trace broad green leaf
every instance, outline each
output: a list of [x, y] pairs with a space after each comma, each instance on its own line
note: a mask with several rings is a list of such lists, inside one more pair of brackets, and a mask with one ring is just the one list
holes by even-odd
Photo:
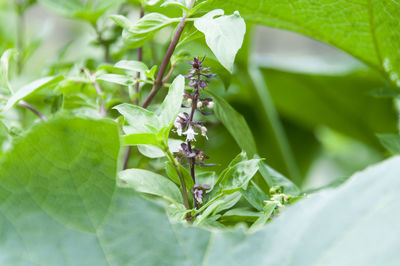
[[265, 163], [261, 161], [259, 164], [259, 170], [261, 174], [266, 182], [270, 187], [277, 186], [282, 186], [284, 189], [284, 193], [292, 195], [299, 195], [300, 193], [300, 189], [291, 181], [287, 178], [270, 167]]
[[395, 134], [378, 134], [378, 136], [382, 144], [390, 153], [395, 154], [400, 154], [400, 136]]
[[165, 177], [147, 170], [137, 169], [126, 169], [128, 170], [121, 171], [118, 175], [121, 180], [127, 183], [128, 186], [134, 189], [139, 192], [145, 193], [162, 197], [174, 203], [183, 203], [182, 195], [179, 189], [176, 184], [175, 184]]
[[118, 68], [130, 71], [137, 72], [145, 72], [149, 70], [148, 68], [143, 62], [131, 60], [122, 60], [113, 65], [117, 68]]
[[185, 80], [183, 76], [179, 75], [173, 82], [170, 87], [169, 91], [162, 104], [159, 115], [160, 127], [167, 127], [173, 124], [181, 108], [181, 107], [185, 85]]
[[52, 86], [56, 84], [62, 80], [64, 78], [61, 76], [50, 76], [52, 77], [47, 77], [36, 80], [24, 86], [15, 92], [9, 99], [5, 107], [4, 106], [4, 111], [8, 110], [21, 100], [26, 97], [38, 90], [42, 89], [43, 88]]
[[263, 208], [263, 215], [258, 218], [252, 225], [249, 229], [250, 232], [253, 232], [258, 230], [265, 226], [265, 225], [271, 217], [271, 216], [277, 205], [274, 203], [268, 203], [270, 204], [266, 204]]
[[133, 81], [128, 77], [124, 75], [114, 74], [101, 74], [95, 79], [105, 81], [112, 83], [119, 84], [125, 86], [129, 86], [127, 85], [133, 84]]
[[254, 184], [252, 184], [248, 186], [246, 190], [241, 189], [241, 193], [246, 200], [255, 208], [260, 211], [262, 211], [265, 204], [264, 203], [265, 200], [268, 200], [268, 196], [258, 187]]
[[398, 52], [400, 46], [399, 35], [397, 30], [400, 24], [398, 1], [367, 0], [351, 1], [317, 0], [308, 1], [256, 0], [243, 1], [239, 0], [228, 1], [222, 0], [211, 0], [204, 5], [203, 9], [212, 10], [216, 7], [224, 9], [228, 13], [238, 10], [247, 22], [294, 31], [328, 43], [343, 50], [371, 66], [384, 73], [388, 80], [398, 86], [400, 74], [400, 56]]
[[58, 118], [47, 123], [43, 123], [36, 126], [25, 136], [15, 142], [12, 150], [4, 156], [1, 166], [0, 192], [1, 196], [0, 219], [3, 223], [12, 218], [12, 213], [20, 213], [29, 217], [25, 222], [40, 223], [35, 215], [31, 216], [31, 209], [41, 209], [42, 215], [47, 216], [53, 222], [71, 228], [93, 233], [103, 221], [108, 212], [114, 192], [116, 179], [116, 162], [119, 150], [118, 129], [116, 124], [109, 120], [94, 120], [75, 118]]
[[122, 137], [122, 143], [127, 146], [136, 145], [151, 145], [159, 147], [162, 147], [159, 145], [161, 145], [158, 139], [156, 134], [152, 133], [135, 133], [133, 134], [129, 134], [125, 136]]
[[[0, 261], [2, 265], [117, 265], [230, 265], [314, 265], [319, 263], [323, 265], [397, 265], [400, 261], [398, 250], [400, 243], [398, 238], [400, 218], [397, 203], [399, 197], [400, 181], [398, 177], [400, 158], [395, 157], [355, 175], [345, 184], [339, 188], [314, 194], [287, 210], [277, 217], [266, 227], [252, 234], [236, 231], [225, 232], [216, 230], [210, 231], [170, 223], [163, 209], [158, 205], [139, 197], [132, 191], [120, 188], [116, 191], [104, 222], [98, 225], [95, 231], [83, 232], [67, 225], [70, 220], [79, 217], [71, 215], [71, 211], [60, 208], [60, 212], [65, 213], [66, 223], [62, 223], [48, 215], [42, 207], [43, 203], [36, 202], [22, 183], [13, 182], [26, 176], [20, 171], [21, 165], [25, 168], [23, 157], [16, 156], [15, 160], [8, 161], [6, 170], [14, 172], [0, 178], [1, 188], [14, 184], [12, 190], [0, 189], [0, 226], [3, 238], [0, 242], [2, 253]], [[116, 168], [115, 156], [103, 158], [102, 162]], [[53, 201], [65, 196], [65, 200], [75, 200], [75, 195], [68, 195], [55, 194]], [[51, 185], [58, 182], [59, 176], [55, 176], [45, 185]], [[87, 176], [79, 176], [77, 184], [82, 184]], [[378, 238], [380, 245], [375, 245]], [[76, 210], [85, 207], [77, 206]]]
[[319, 125], [325, 125], [341, 133], [359, 140], [379, 150], [381, 147], [375, 133], [397, 133], [397, 114], [391, 99], [374, 97], [368, 93], [385, 85], [383, 81], [373, 71], [355, 71], [343, 74], [310, 74], [266, 68], [263, 71], [267, 85], [277, 109], [281, 115], [307, 128], [312, 129]]
[[174, 20], [159, 13], [149, 13], [133, 24], [129, 23], [126, 19], [124, 19], [119, 15], [114, 15], [110, 17], [120, 26], [124, 28], [123, 33], [123, 39], [126, 45], [127, 45], [131, 48], [141, 47], [141, 46], [155, 35], [158, 31], [174, 22]]
[[156, 133], [156, 129], [160, 128], [156, 117], [153, 112], [151, 112], [145, 109], [135, 105], [125, 103], [114, 107], [117, 111], [123, 115], [125, 119], [129, 126], [124, 128], [125, 134], [142, 133]]
[[244, 151], [251, 157], [257, 153], [256, 145], [252, 134], [249, 128], [247, 123], [241, 114], [236, 111], [222, 98], [210, 91], [207, 91], [213, 98], [215, 102], [214, 110], [217, 117], [224, 125], [238, 144], [240, 148]]
[[246, 208], [235, 208], [226, 212], [225, 212], [219, 220], [222, 223], [227, 224], [231, 223], [233, 224], [239, 222], [254, 222], [261, 217], [259, 212], [252, 211]]
[[244, 21], [240, 16], [239, 12], [235, 11], [233, 15], [228, 16], [224, 16], [224, 10], [218, 9], [210, 12], [202, 17], [195, 20], [194, 24], [197, 29], [203, 33], [204, 33], [207, 44], [219, 61], [228, 71], [233, 72], [233, 66], [236, 54], [243, 44], [243, 40], [246, 30], [246, 25]]
[[0, 59], [0, 88], [2, 88], [6, 89], [6, 92], [13, 92], [12, 88], [9, 82], [9, 64], [11, 59], [18, 54], [17, 50], [13, 49], [7, 49], [2, 55]]

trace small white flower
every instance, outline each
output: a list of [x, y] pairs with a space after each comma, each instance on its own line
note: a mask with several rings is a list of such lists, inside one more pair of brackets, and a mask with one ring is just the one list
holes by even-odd
[[190, 106], [192, 104], [192, 100], [193, 99], [189, 98], [188, 97], [187, 102]]
[[208, 139], [208, 138], [206, 134], [207, 134], [207, 128], [203, 126], [199, 129], [201, 129], [201, 132], [202, 136], [206, 137], [207, 141]]
[[175, 120], [174, 123], [174, 127], [177, 129], [177, 133], [180, 137], [182, 134], [182, 114], [179, 114]]
[[194, 140], [195, 142], [195, 135], [197, 135], [199, 134], [195, 132], [191, 126], [190, 125], [187, 131], [182, 134], [187, 136], [186, 142], [187, 141], [192, 141]]
[[203, 105], [204, 104], [200, 101], [198, 102], [197, 103], [197, 108], [201, 108]]
[[207, 105], [208, 108], [211, 109], [214, 107], [214, 102], [212, 101], [210, 101]]

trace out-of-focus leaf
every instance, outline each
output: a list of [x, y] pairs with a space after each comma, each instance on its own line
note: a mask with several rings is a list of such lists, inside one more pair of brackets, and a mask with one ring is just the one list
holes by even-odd
[[378, 136], [381, 143], [390, 153], [395, 154], [400, 154], [400, 136], [397, 134], [379, 134]]
[[213, 98], [215, 102], [214, 110], [217, 117], [224, 125], [231, 134], [236, 141], [240, 148], [243, 150], [251, 157], [257, 153], [256, 145], [252, 134], [243, 116], [236, 111], [222, 98], [210, 91], [207, 91]]
[[185, 80], [183, 76], [179, 75], [173, 82], [170, 87], [168, 93], [163, 102], [158, 116], [161, 127], [167, 127], [173, 124], [181, 108], [181, 107], [185, 85]]
[[18, 54], [17, 50], [13, 49], [7, 49], [2, 55], [0, 59], [0, 89], [5, 89], [6, 92], [11, 92], [13, 91], [9, 82], [9, 65], [10, 61], [14, 56]]
[[359, 71], [340, 75], [313, 75], [270, 69], [263, 69], [267, 84], [275, 104], [280, 113], [293, 121], [311, 129], [318, 125], [325, 125], [348, 136], [355, 138], [369, 145], [378, 149], [381, 147], [375, 135], [377, 133], [393, 133], [397, 132], [397, 115], [391, 99], [377, 98], [370, 95], [369, 92], [382, 86], [383, 82], [372, 72], [363, 72]]
[[127, 21], [127, 19], [120, 15], [115, 15], [111, 16], [115, 23], [124, 28], [123, 29], [123, 39], [126, 45], [127, 45], [131, 48], [141, 47], [145, 42], [152, 38], [158, 31], [176, 21], [159, 13], [149, 13], [133, 24]]
[[143, 72], [148, 71], [148, 68], [143, 62], [131, 60], [121, 60], [115, 64], [115, 67], [118, 68], [134, 72]]
[[152, 133], [133, 133], [122, 137], [122, 140], [123, 144], [128, 146], [135, 145], [152, 145], [158, 147], [160, 147], [160, 143], [158, 139], [156, 134]]
[[128, 85], [133, 83], [133, 81], [128, 77], [124, 75], [114, 74], [101, 74], [95, 79], [105, 81], [112, 83], [119, 84], [119, 85], [128, 86]]
[[[239, 12], [235, 11], [234, 15], [224, 16], [224, 11], [220, 9], [210, 12], [202, 17], [195, 20], [194, 25], [200, 31], [204, 33], [207, 44], [220, 62], [228, 71], [233, 72], [233, 66], [236, 54], [241, 47], [246, 30], [246, 26], [244, 21], [240, 16]], [[220, 17], [215, 18], [216, 16]]]
[[128, 170], [121, 171], [118, 176], [122, 181], [126, 182], [128, 186], [134, 189], [139, 192], [145, 193], [162, 197], [166, 199], [175, 203], [183, 203], [182, 195], [178, 188], [175, 184], [165, 177], [147, 170], [139, 169], [126, 169]]
[[47, 77], [36, 80], [24, 86], [15, 92], [9, 99], [4, 109], [6, 111], [8, 110], [21, 100], [26, 97], [38, 90], [39, 90], [46, 87], [52, 86], [56, 84], [62, 80], [64, 78], [61, 76], [53, 76], [51, 77]]

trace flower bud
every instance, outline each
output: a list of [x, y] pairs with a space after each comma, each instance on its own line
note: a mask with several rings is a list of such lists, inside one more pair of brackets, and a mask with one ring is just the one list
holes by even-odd
[[192, 104], [192, 100], [193, 99], [189, 98], [188, 97], [187, 102], [190, 106]]
[[201, 108], [203, 105], [204, 104], [200, 101], [198, 102], [197, 103], [197, 108]]
[[212, 101], [208, 102], [207, 106], [210, 110], [211, 109], [214, 107], [214, 103], [215, 102]]

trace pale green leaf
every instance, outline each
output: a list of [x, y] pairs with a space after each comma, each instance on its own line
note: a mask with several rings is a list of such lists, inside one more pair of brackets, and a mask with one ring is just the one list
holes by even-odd
[[148, 68], [143, 62], [131, 60], [122, 60], [113, 65], [117, 68], [118, 68], [130, 71], [137, 72], [144, 72], [149, 70]]
[[162, 103], [159, 115], [160, 127], [168, 127], [173, 124], [181, 108], [181, 107], [185, 85], [185, 80], [183, 76], [179, 75], [173, 82], [170, 87], [167, 95]]
[[162, 197], [174, 203], [183, 203], [182, 195], [179, 189], [175, 184], [165, 177], [147, 170], [139, 169], [126, 169], [128, 170], [121, 171], [118, 176], [122, 181], [126, 182], [128, 186], [134, 189], [139, 192], [145, 193]]
[[246, 31], [246, 25], [244, 21], [240, 16], [239, 12], [235, 11], [234, 14], [227, 16], [223, 16], [224, 11], [220, 9], [212, 11], [200, 18], [196, 19], [194, 23], [195, 27], [205, 35], [206, 42], [219, 61], [228, 71], [232, 72], [235, 58], [238, 51], [241, 47], [243, 43], [243, 39]]
[[105, 81], [112, 83], [119, 84], [119, 85], [128, 86], [128, 85], [133, 83], [133, 81], [128, 77], [124, 75], [114, 74], [101, 74], [95, 79]]
[[156, 146], [161, 148], [159, 140], [157, 139], [157, 135], [153, 133], [136, 133], [132, 134], [129, 134], [125, 136], [122, 137], [122, 143], [127, 146], [136, 145], [151, 145]]
[[400, 154], [400, 135], [392, 134], [378, 134], [378, 136], [382, 144], [390, 153], [395, 154]]
[[151, 112], [145, 109], [135, 105], [125, 103], [114, 107], [116, 110], [124, 116], [125, 120], [130, 126], [124, 128], [125, 134], [142, 133], [156, 133], [156, 129], [160, 128], [156, 117], [153, 112]]
[[0, 59], [0, 88], [4, 88], [8, 93], [8, 91], [13, 92], [12, 88], [9, 82], [9, 64], [11, 59], [18, 54], [17, 50], [13, 49], [7, 49], [2, 55]]
[[299, 195], [300, 194], [300, 190], [294, 183], [284, 176], [270, 167], [265, 163], [261, 161], [259, 164], [259, 170], [261, 174], [266, 182], [270, 187], [277, 186], [282, 186], [285, 194], [295, 195]]

